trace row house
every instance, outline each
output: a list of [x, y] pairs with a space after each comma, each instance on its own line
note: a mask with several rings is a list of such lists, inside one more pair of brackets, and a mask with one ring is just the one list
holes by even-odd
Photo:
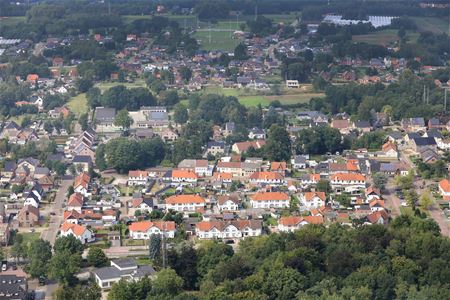
[[290, 204], [290, 198], [288, 194], [281, 192], [259, 192], [250, 197], [250, 203], [253, 208], [262, 208], [266, 209], [271, 208], [288, 208]]
[[72, 211], [70, 210], [75, 210], [81, 213], [82, 208], [84, 204], [84, 198], [82, 194], [77, 192], [70, 195], [70, 196], [67, 202], [67, 210]]
[[217, 165], [217, 172], [222, 173], [229, 173], [233, 175], [235, 177], [247, 177], [256, 172], [260, 170], [260, 165], [256, 163], [238, 162], [228, 162], [220, 161]]
[[149, 177], [149, 175], [147, 171], [135, 170], [130, 170], [128, 174], [128, 180], [127, 182], [128, 186], [146, 185], [148, 181]]
[[175, 195], [166, 199], [166, 210], [172, 210], [180, 212], [193, 212], [205, 210], [204, 209], [206, 203], [205, 199], [198, 195]]
[[208, 165], [208, 161], [206, 160], [184, 159], [178, 165], [178, 169], [188, 171], [194, 172], [198, 177], [212, 176], [213, 167], [212, 169], [212, 167]]
[[200, 239], [213, 239], [217, 238], [221, 239], [228, 238], [233, 238], [238, 239], [247, 237], [260, 236], [262, 233], [262, 221], [258, 220], [236, 220], [232, 221], [204, 221], [196, 223], [196, 236]]
[[284, 176], [281, 174], [277, 172], [272, 172], [268, 171], [264, 172], [260, 171], [262, 172], [256, 172], [252, 174], [249, 178], [249, 180], [250, 184], [257, 185], [280, 185], [284, 183]]
[[175, 185], [192, 185], [198, 182], [198, 178], [197, 174], [192, 171], [180, 170], [168, 170], [165, 175], [164, 173], [163, 180], [165, 180], [163, 181], [170, 182]]
[[353, 192], [357, 191], [361, 189], [365, 189], [366, 179], [363, 174], [343, 173], [338, 173], [330, 176], [332, 188], [339, 192], [345, 191], [346, 192]]
[[167, 238], [174, 238], [176, 230], [175, 222], [171, 221], [143, 221], [139, 222], [135, 222], [128, 226], [129, 234], [132, 239], [143, 240], [149, 240], [152, 235], [163, 235]]
[[89, 189], [89, 184], [91, 179], [89, 175], [86, 173], [84, 172], [80, 174], [75, 178], [73, 188], [74, 186], [74, 192], [80, 193], [81, 194], [86, 197], [87, 197], [90, 195], [88, 191]]
[[308, 186], [317, 184], [320, 180], [321, 179], [320, 174], [316, 174], [312, 173], [314, 174], [306, 174], [302, 175], [300, 179], [300, 183], [304, 186]]
[[277, 227], [279, 232], [292, 232], [299, 229], [304, 226], [310, 224], [323, 224], [324, 222], [323, 216], [319, 215], [315, 215], [317, 216], [295, 216], [281, 217], [278, 221], [278, 227]]

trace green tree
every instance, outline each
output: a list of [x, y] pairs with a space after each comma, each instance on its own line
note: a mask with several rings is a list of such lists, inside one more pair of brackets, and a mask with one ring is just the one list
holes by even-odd
[[325, 179], [320, 179], [316, 186], [317, 190], [321, 192], [325, 192], [327, 194], [331, 192], [332, 191], [330, 183], [330, 181]]
[[96, 267], [103, 267], [107, 265], [108, 263], [108, 259], [104, 252], [101, 248], [97, 247], [90, 247], [88, 252], [87, 259], [89, 265]]
[[116, 114], [113, 124], [115, 124], [114, 125], [122, 128], [122, 130], [127, 131], [133, 123], [134, 122], [132, 118], [130, 117], [129, 112], [125, 109], [121, 110]]
[[188, 117], [189, 118], [187, 109], [184, 105], [179, 103], [175, 106], [174, 115], [174, 121], [178, 124], [184, 124], [188, 121]]
[[289, 161], [291, 154], [291, 143], [289, 135], [285, 128], [275, 124], [270, 127], [267, 142], [265, 146], [265, 152], [269, 160], [274, 161]]
[[84, 93], [88, 91], [89, 89], [93, 87], [93, 82], [91, 79], [87, 78], [81, 78], [76, 81], [76, 86], [78, 90], [80, 93]]
[[99, 286], [93, 282], [88, 283], [90, 284], [84, 285], [77, 285], [73, 287], [65, 285], [60, 286], [54, 291], [53, 296], [56, 300], [76, 300], [80, 299], [87, 300], [101, 300], [101, 290]]
[[183, 66], [179, 69], [179, 71], [180, 75], [185, 82], [189, 82], [192, 76], [192, 71], [189, 67]]
[[153, 281], [152, 295], [157, 296], [162, 296], [160, 297], [167, 296], [175, 296], [182, 291], [183, 284], [183, 279], [179, 276], [177, 274], [173, 269], [168, 268], [160, 271], [156, 274], [156, 278]]
[[78, 122], [81, 127], [81, 128], [83, 131], [87, 130], [88, 126], [88, 115], [87, 113], [83, 113], [79, 115]]
[[428, 210], [429, 209], [434, 205], [434, 200], [430, 192], [431, 191], [425, 190], [420, 197], [419, 201], [419, 205], [423, 208]]
[[66, 249], [60, 252], [56, 252], [49, 262], [48, 270], [50, 278], [55, 279], [61, 283], [70, 284], [75, 281], [75, 275], [80, 269], [81, 260], [81, 256], [78, 252], [74, 254], [67, 250]]
[[381, 190], [381, 191], [384, 190], [386, 184], [388, 180], [388, 179], [386, 175], [381, 173], [375, 173], [372, 177], [374, 185], [374, 187]]
[[62, 236], [56, 239], [54, 246], [55, 253], [64, 252], [62, 251], [67, 251], [71, 254], [79, 254], [81, 255], [84, 249], [84, 247], [80, 241], [74, 236], [73, 235], [70, 235], [66, 236]]
[[160, 235], [156, 235], [152, 234], [150, 238], [149, 251], [149, 256], [151, 260], [155, 260], [154, 261], [159, 259], [161, 254], [161, 239]]
[[41, 239], [33, 241], [30, 245], [28, 253], [29, 262], [26, 267], [27, 273], [33, 278], [47, 278], [47, 273], [49, 265], [48, 264], [52, 256], [50, 243]]
[[234, 51], [234, 58], [237, 60], [244, 60], [248, 59], [247, 48], [245, 44], [241, 43], [238, 45], [237, 45]]

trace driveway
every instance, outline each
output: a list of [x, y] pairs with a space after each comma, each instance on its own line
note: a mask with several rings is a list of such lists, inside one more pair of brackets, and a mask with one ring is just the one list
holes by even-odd
[[41, 238], [48, 241], [53, 245], [56, 239], [60, 226], [63, 221], [63, 212], [62, 205], [66, 197], [67, 191], [69, 187], [73, 184], [73, 179], [67, 180], [62, 180], [59, 188], [56, 194], [55, 199], [52, 205], [52, 211], [56, 214], [50, 217], [49, 227], [44, 230], [41, 234]]

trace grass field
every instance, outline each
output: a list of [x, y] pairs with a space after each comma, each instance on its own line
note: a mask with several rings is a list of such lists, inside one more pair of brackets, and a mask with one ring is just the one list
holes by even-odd
[[139, 79], [132, 83], [114, 82], [102, 82], [96, 85], [96, 87], [97, 87], [103, 92], [108, 89], [112, 87], [120, 85], [123, 85], [128, 88], [147, 87], [144, 81]]
[[16, 25], [21, 22], [23, 22], [27, 19], [23, 16], [19, 16], [17, 17], [4, 17], [0, 18], [0, 25], [8, 26], [11, 25]]
[[[395, 42], [400, 39], [397, 34], [398, 30], [394, 29], [388, 29], [384, 30], [378, 31], [368, 34], [364, 35], [356, 35], [352, 37], [352, 41], [363, 42], [370, 44], [374, 44], [386, 46]], [[415, 42], [420, 34], [418, 33], [408, 31], [406, 36], [410, 41]]]
[[[232, 51], [240, 42], [240, 40], [232, 38], [229, 31], [210, 31], [212, 32], [206, 31], [198, 31], [193, 34], [193, 37], [197, 39], [200, 44], [200, 48], [206, 50], [219, 50]], [[211, 40], [208, 39], [211, 34]]]
[[40, 238], [40, 233], [36, 232], [25, 232], [20, 234], [23, 238], [24, 245], [32, 242]]
[[449, 24], [448, 19], [443, 18], [431, 17], [412, 17], [412, 18], [415, 22], [417, 26], [419, 31], [423, 32], [424, 31], [431, 31], [431, 32], [440, 34], [441, 33], [445, 33], [449, 34]]
[[74, 113], [77, 117], [78, 116], [83, 113], [86, 113], [88, 110], [86, 95], [87, 94], [83, 93], [71, 98], [68, 103], [68, 107], [70, 111]]
[[296, 17], [296, 15], [294, 14], [271, 14], [269, 15], [265, 14], [264, 16], [271, 19], [275, 23], [279, 23], [290, 24], [295, 21]]

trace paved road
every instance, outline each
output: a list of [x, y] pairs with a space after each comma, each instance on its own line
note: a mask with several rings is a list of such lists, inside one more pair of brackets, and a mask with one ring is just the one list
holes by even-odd
[[113, 247], [106, 249], [105, 248], [105, 253], [108, 258], [114, 258], [125, 257], [135, 255], [148, 255], [148, 246], [121, 246], [119, 247]]
[[71, 179], [69, 180], [62, 180], [54, 201], [52, 205], [52, 210], [55, 214], [55, 216], [50, 216], [50, 223], [48, 228], [44, 230], [41, 234], [41, 238], [48, 241], [53, 245], [56, 239], [58, 231], [63, 220], [63, 212], [62, 205], [66, 197], [67, 191], [69, 187], [73, 184], [73, 180]]

